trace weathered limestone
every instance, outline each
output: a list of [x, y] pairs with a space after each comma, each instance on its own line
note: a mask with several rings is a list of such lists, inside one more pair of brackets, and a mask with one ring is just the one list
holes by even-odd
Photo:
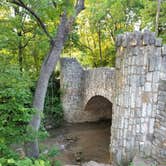
[[84, 72], [80, 64], [74, 59], [65, 58], [61, 60], [62, 69], [61, 67], [61, 77], [60, 81], [62, 92], [62, 97], [64, 113], [65, 120], [69, 121], [70, 122], [75, 122], [76, 116], [78, 116], [78, 118], [82, 118], [79, 115], [82, 107], [83, 93], [83, 86]]
[[[87, 70], [83, 70], [83, 69], [76, 60], [77, 59], [64, 58], [62, 59], [61, 60], [62, 67], [61, 74], [61, 86], [63, 93], [62, 99], [65, 119], [69, 122], [77, 122], [96, 121], [102, 118], [106, 118], [110, 119], [111, 117], [112, 112], [112, 108], [109, 108], [108, 109], [109, 104], [112, 100], [113, 89], [114, 79], [114, 69], [108, 68], [99, 68]], [[101, 96], [106, 102], [103, 103], [98, 100], [97, 104], [100, 104], [100, 108], [103, 108], [95, 112], [89, 108], [93, 108], [93, 102], [94, 96], [97, 100]], [[88, 102], [91, 102], [91, 107], [87, 107]], [[108, 108], [107, 111], [105, 108]], [[109, 103], [107, 102], [108, 99]]]
[[[138, 153], [144, 157], [149, 157], [154, 159], [152, 163], [157, 165], [162, 164], [166, 162], [166, 152], [164, 146], [158, 148], [161, 143], [163, 146], [166, 138], [166, 131], [162, 124], [165, 124], [164, 121], [166, 122], [166, 116], [163, 115], [163, 111], [161, 109], [165, 109], [165, 100], [160, 95], [160, 87], [164, 87], [165, 82], [161, 83], [161, 79], [166, 79], [166, 73], [165, 46], [162, 47], [162, 43], [161, 39], [156, 39], [153, 32], [146, 31], [143, 33], [139, 32], [129, 33], [124, 34], [117, 37], [117, 57], [116, 62], [115, 83], [115, 92], [113, 106], [114, 113], [113, 115], [111, 132], [112, 136], [111, 139], [111, 146], [110, 146], [113, 157], [116, 164], [126, 165]], [[161, 117], [162, 114], [163, 122], [156, 130], [156, 126], [159, 116]], [[164, 93], [165, 89], [161, 89], [162, 93]], [[159, 107], [161, 111], [158, 111]]]
[[[83, 70], [76, 60], [72, 59], [62, 59], [62, 67], [61, 84], [64, 88], [63, 104], [65, 115], [65, 119], [72, 122], [94, 121], [104, 117], [111, 117], [110, 112], [112, 115], [111, 137], [110, 152], [113, 157], [113, 165], [128, 165], [137, 153], [142, 157], [150, 158], [151, 163], [158, 166], [162, 166], [166, 165], [166, 45], [163, 45], [161, 39], [156, 39], [155, 34], [148, 31], [144, 32], [138, 32], [126, 33], [117, 37], [116, 43], [117, 49], [116, 64], [115, 69], [105, 68], [100, 68], [88, 70]], [[106, 111], [102, 110], [95, 114], [90, 111], [86, 111], [87, 105], [91, 101], [93, 104], [89, 109], [94, 107], [93, 97], [102, 96], [113, 104], [113, 110], [107, 108], [112, 107], [108, 103], [101, 105], [104, 101], [100, 104]]]
[[152, 143], [152, 154], [153, 158], [157, 161], [157, 164], [159, 164], [163, 166], [166, 165], [166, 80], [160, 80], [159, 84], [158, 99], [156, 111], [156, 116], [155, 120], [154, 131]]

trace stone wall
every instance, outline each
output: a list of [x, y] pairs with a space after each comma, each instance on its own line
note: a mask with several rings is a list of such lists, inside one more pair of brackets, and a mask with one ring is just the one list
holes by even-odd
[[62, 94], [62, 100], [63, 104], [64, 116], [65, 120], [71, 122], [75, 122], [75, 120], [80, 112], [82, 107], [83, 93], [84, 92], [83, 87], [84, 71], [81, 66], [76, 60], [77, 59], [64, 58], [62, 59], [61, 60], [61, 71], [60, 82]]
[[[156, 157], [152, 153], [153, 150], [152, 147], [156, 132], [154, 125], [156, 123], [157, 109], [160, 102], [158, 99], [159, 95], [159, 84], [161, 77], [165, 77], [166, 71], [164, 68], [165, 72], [161, 72], [164, 55], [162, 53], [162, 46], [161, 39], [156, 39], [154, 34], [147, 31], [143, 33], [139, 32], [129, 33], [124, 34], [117, 37], [117, 52], [115, 80], [116, 84], [115, 89], [115, 99], [113, 103], [114, 107], [113, 109], [114, 111], [112, 123], [111, 151], [115, 159], [116, 163], [124, 165], [126, 164], [138, 153], [145, 157]], [[166, 136], [165, 128], [162, 126], [160, 129], [163, 136], [163, 140], [165, 140]], [[155, 164], [155, 161], [158, 165], [160, 161], [160, 157], [165, 154], [161, 153], [154, 162]]]
[[[113, 165], [128, 165], [135, 155], [138, 154], [144, 157], [150, 158], [153, 164], [158, 165], [166, 165], [166, 45], [162, 45], [162, 39], [155, 39], [155, 34], [148, 31], [143, 32], [145, 33], [140, 32], [126, 33], [117, 37], [116, 45], [117, 49], [116, 64], [115, 69], [107, 68], [100, 68], [85, 70], [81, 67], [75, 59], [62, 59], [61, 85], [64, 90], [64, 95], [62, 99], [66, 121], [73, 122], [95, 121], [103, 117], [112, 118], [111, 135], [110, 152], [113, 157]], [[95, 113], [91, 111], [86, 111], [95, 107], [94, 96], [98, 101], [99, 105], [105, 109]], [[111, 106], [109, 102], [113, 104], [113, 109], [107, 109]], [[103, 97], [103, 99], [99, 103], [99, 97]], [[108, 102], [103, 102], [105, 98]], [[87, 107], [90, 102], [92, 105]]]
[[[110, 68], [105, 68], [107, 67], [85, 70], [83, 69], [75, 59], [66, 58], [62, 58], [61, 61], [61, 67], [62, 65], [61, 74], [61, 88], [63, 92], [62, 100], [63, 104], [64, 114], [65, 119], [69, 122], [83, 122], [96, 121], [103, 118], [108, 119], [106, 118], [111, 118], [112, 108], [110, 109], [104, 110], [105, 107], [106, 109], [107, 101], [112, 102], [113, 98], [114, 74], [114, 69]], [[89, 102], [92, 98], [97, 101], [97, 100], [99, 96], [103, 98], [103, 102], [105, 100], [103, 103], [98, 100], [97, 104], [98, 103], [102, 109], [102, 110], [98, 111], [86, 109], [87, 108], [91, 108], [86, 106], [88, 105], [86, 104], [94, 104]], [[91, 106], [92, 109], [94, 107], [92, 106]]]
[[159, 85], [158, 104], [157, 102], [156, 116], [155, 120], [154, 133], [152, 143], [152, 156], [155, 160], [156, 162], [156, 164], [164, 166], [166, 165], [166, 80], [160, 80]]
[[155, 118], [154, 133], [152, 143], [152, 156], [154, 160], [155, 158], [156, 164], [164, 166], [166, 165], [166, 45], [163, 45], [161, 51], [162, 61], [161, 59], [160, 77], [158, 89], [158, 91], [157, 106]]

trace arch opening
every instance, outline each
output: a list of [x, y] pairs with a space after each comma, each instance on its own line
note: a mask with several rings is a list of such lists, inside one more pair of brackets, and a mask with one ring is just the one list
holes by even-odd
[[100, 95], [96, 96], [93, 96], [87, 103], [84, 110], [89, 112], [92, 117], [93, 120], [91, 121], [95, 121], [109, 119], [111, 120], [112, 118], [112, 103], [106, 98], [102, 96], [98, 96]]
[[113, 104], [106, 98], [98, 95], [99, 96], [93, 96], [87, 103], [85, 107], [84, 111], [88, 112], [88, 116], [92, 116], [93, 122], [90, 123], [91, 126], [95, 126], [91, 132], [90, 134], [89, 132], [90, 137], [88, 138], [88, 142], [90, 142], [90, 147], [87, 147], [89, 150], [88, 154], [90, 159], [97, 162], [106, 163], [110, 163], [110, 154], [109, 149], [111, 133], [111, 130], [110, 130], [112, 122], [112, 108]]

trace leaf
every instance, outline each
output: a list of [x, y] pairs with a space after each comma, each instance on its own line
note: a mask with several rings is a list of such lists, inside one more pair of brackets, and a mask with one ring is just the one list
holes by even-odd
[[12, 164], [16, 163], [15, 162], [15, 160], [13, 159], [9, 159], [8, 158], [7, 163]]

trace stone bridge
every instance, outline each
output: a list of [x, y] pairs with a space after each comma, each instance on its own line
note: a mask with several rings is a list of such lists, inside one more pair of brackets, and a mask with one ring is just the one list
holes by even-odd
[[111, 130], [110, 153], [113, 159], [113, 165], [127, 165], [133, 158], [137, 154], [150, 159], [151, 163], [157, 166], [166, 166], [166, 45], [163, 45], [161, 39], [156, 39], [155, 34], [148, 31], [143, 33], [139, 32], [127, 33], [118, 36], [116, 42], [117, 51], [115, 68], [105, 68], [105, 67], [86, 70], [82, 68], [80, 64], [75, 59], [63, 58], [61, 61], [61, 87], [63, 90], [63, 95], [62, 99], [64, 111], [65, 119], [70, 122], [75, 122], [96, 121], [105, 118], [112, 120]]
[[[77, 61], [76, 59], [63, 58], [61, 62], [62, 62], [61, 78], [61, 86], [63, 90], [62, 90], [64, 94], [63, 97], [63, 103], [65, 120], [69, 122], [76, 122], [95, 121], [99, 120], [101, 118], [111, 118], [112, 105], [110, 108], [110, 102], [113, 102], [113, 95], [115, 70], [110, 68], [99, 68], [87, 70], [83, 70], [83, 69]], [[95, 109], [96, 113], [93, 112]]]

